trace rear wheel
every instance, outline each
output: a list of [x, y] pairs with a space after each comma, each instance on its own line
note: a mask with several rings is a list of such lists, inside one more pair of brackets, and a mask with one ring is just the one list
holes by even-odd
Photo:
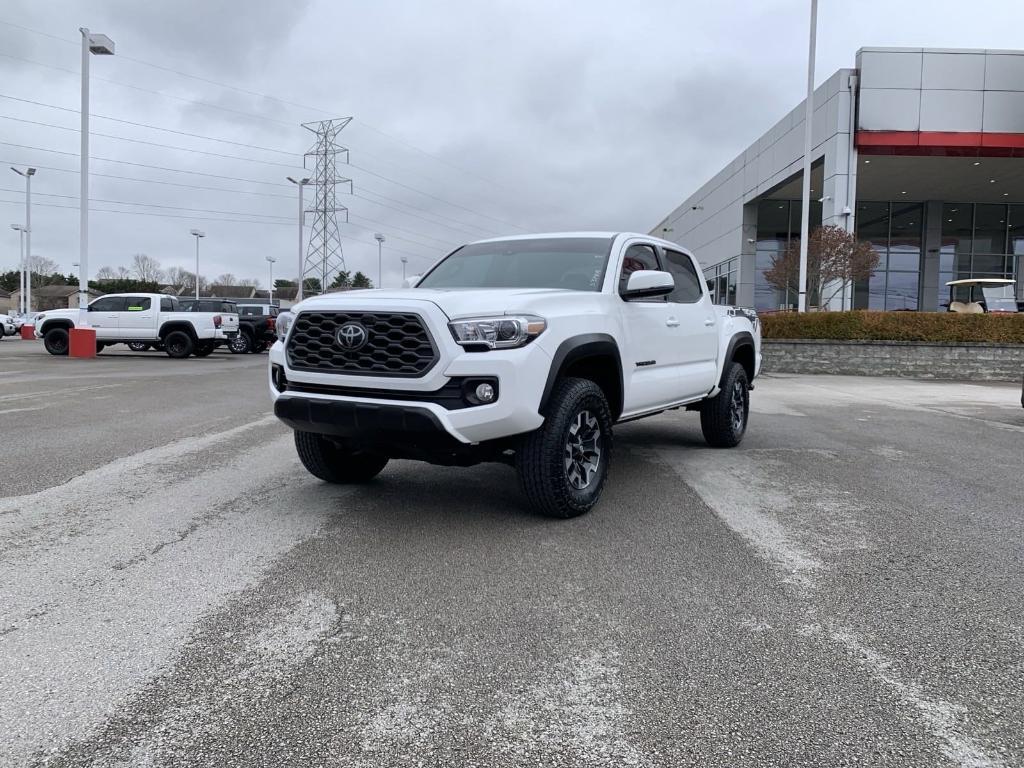
[[194, 351], [194, 343], [191, 337], [184, 331], [176, 330], [168, 334], [163, 341], [166, 354], [171, 358], [180, 359], [186, 358]]
[[149, 349], [151, 345], [147, 343], [143, 342], [128, 342], [127, 347], [131, 350], [137, 352], [145, 351]]
[[714, 447], [734, 447], [740, 443], [746, 430], [749, 414], [749, 383], [745, 369], [738, 363], [731, 363], [726, 371], [719, 394], [701, 404], [700, 412], [702, 432], [707, 443]]
[[102, 352], [106, 345], [106, 344], [99, 342], [97, 342], [96, 347], [96, 353], [98, 354]]
[[536, 510], [551, 517], [568, 518], [587, 513], [598, 501], [608, 474], [612, 445], [612, 416], [604, 393], [596, 383], [587, 379], [567, 378], [557, 384], [544, 411], [545, 420], [542, 426], [526, 437], [516, 456], [516, 464], [522, 488], [530, 504]]
[[253, 351], [255, 353], [263, 353], [270, 347], [267, 341], [262, 341], [254, 345]]
[[252, 340], [245, 332], [240, 332], [228, 343], [229, 351], [235, 354], [244, 354], [250, 352], [252, 348]]
[[201, 342], [196, 345], [194, 353], [196, 357], [205, 357], [210, 355], [214, 350], [216, 345], [212, 342]]
[[367, 482], [380, 473], [389, 461], [388, 457], [356, 450], [322, 435], [295, 430], [294, 437], [297, 453], [304, 467], [313, 475], [329, 483], [342, 484], [362, 483]]
[[67, 355], [69, 348], [69, 335], [67, 329], [63, 328], [56, 328], [48, 330], [44, 336], [44, 347], [51, 355], [60, 356]]

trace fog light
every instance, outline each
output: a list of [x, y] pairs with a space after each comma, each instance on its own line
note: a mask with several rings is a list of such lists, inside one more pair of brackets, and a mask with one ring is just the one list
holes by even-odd
[[482, 403], [489, 403], [493, 401], [495, 396], [495, 390], [492, 384], [484, 382], [478, 385], [475, 389], [476, 398]]

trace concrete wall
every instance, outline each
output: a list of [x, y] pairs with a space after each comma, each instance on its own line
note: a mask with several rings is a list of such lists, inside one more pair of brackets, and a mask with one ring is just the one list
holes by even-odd
[[889, 341], [770, 340], [763, 341], [763, 372], [858, 375], [977, 381], [1020, 381], [1024, 375], [1024, 345], [1003, 345], [979, 343], [936, 343]]
[[[737, 256], [741, 256], [737, 303], [753, 306], [755, 246], [746, 241], [756, 236], [756, 200], [800, 174], [803, 155], [804, 104], [800, 104], [654, 227], [649, 232], [692, 249], [704, 268]], [[823, 204], [823, 222], [853, 228], [853, 216], [844, 214], [844, 209], [854, 207], [856, 158], [852, 140], [855, 79], [853, 70], [845, 69], [836, 72], [815, 90], [812, 141], [812, 162], [824, 163], [824, 190], [815, 189], [814, 198], [827, 197]]]

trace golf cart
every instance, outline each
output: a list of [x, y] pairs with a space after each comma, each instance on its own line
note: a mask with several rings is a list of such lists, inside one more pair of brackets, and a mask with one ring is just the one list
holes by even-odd
[[1019, 311], [1016, 295], [1016, 285], [1014, 280], [998, 278], [975, 278], [955, 280], [945, 284], [950, 288], [948, 311], [962, 314], [991, 313], [1015, 313]]

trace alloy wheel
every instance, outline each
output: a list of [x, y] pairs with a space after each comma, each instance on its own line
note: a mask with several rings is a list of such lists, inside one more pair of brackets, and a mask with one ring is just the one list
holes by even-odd
[[585, 490], [596, 477], [600, 465], [602, 450], [602, 435], [598, 419], [588, 410], [582, 410], [576, 416], [569, 428], [565, 445], [564, 460], [566, 476], [571, 486], [578, 490]]

